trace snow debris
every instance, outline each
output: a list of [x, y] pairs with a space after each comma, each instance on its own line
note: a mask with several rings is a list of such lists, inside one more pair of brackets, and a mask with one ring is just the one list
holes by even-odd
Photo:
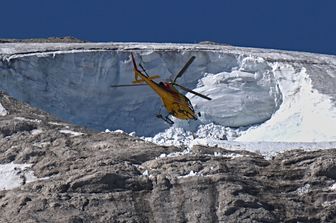
[[66, 126], [67, 124], [66, 123], [54, 122], [48, 122], [48, 124], [58, 126]]
[[134, 132], [129, 133], [129, 135], [135, 137], [136, 136], [136, 132], [132, 131]]
[[44, 131], [41, 129], [33, 129], [31, 132], [32, 135], [38, 135], [42, 133]]
[[29, 168], [33, 165], [31, 164], [16, 164], [12, 163], [4, 164], [0, 164], [0, 190], [7, 190], [15, 188], [25, 184], [26, 183], [32, 182], [37, 180], [39, 179], [34, 176], [33, 171], [29, 170]]
[[336, 204], [336, 200], [332, 200], [334, 201], [326, 201], [322, 203], [322, 206], [326, 208], [326, 207], [335, 206]]
[[333, 185], [329, 187], [329, 190], [336, 190], [336, 183], [333, 184]]
[[1, 103], [0, 104], [0, 116], [4, 116], [8, 114], [7, 110], [3, 107]]
[[178, 176], [178, 178], [184, 178], [196, 176], [202, 176], [204, 175], [197, 172], [195, 172], [192, 170], [186, 175], [182, 176]]
[[302, 187], [297, 189], [296, 192], [299, 196], [301, 196], [305, 194], [309, 193], [310, 189], [311, 189], [311, 185], [309, 184], [307, 184]]
[[59, 131], [60, 133], [69, 134], [75, 136], [79, 136], [84, 134], [84, 133], [72, 131], [73, 130], [64, 129]]
[[119, 129], [112, 131], [108, 129], [104, 129], [106, 130], [103, 132], [108, 133], [126, 133], [124, 131]]
[[30, 119], [23, 117], [14, 117], [15, 120], [17, 120], [29, 122], [40, 123], [41, 121], [42, 120], [34, 119]]
[[185, 155], [192, 154], [192, 153], [191, 149], [188, 148], [186, 149], [181, 152], [174, 152], [167, 154], [164, 153], [162, 154], [157, 158], [155, 159], [162, 158], [171, 157], [175, 157]]
[[[221, 154], [223, 153], [218, 152], [214, 152], [214, 155], [212, 156], [218, 157], [224, 157], [233, 159], [235, 158], [242, 157], [243, 155], [235, 153]], [[209, 155], [211, 156], [213, 155]]]

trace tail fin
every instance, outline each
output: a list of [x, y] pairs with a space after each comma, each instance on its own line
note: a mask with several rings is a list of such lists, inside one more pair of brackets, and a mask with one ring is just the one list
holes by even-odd
[[141, 77], [138, 76], [143, 75], [140, 70], [139, 70], [135, 61], [135, 59], [133, 53], [131, 53], [132, 60], [133, 64], [134, 78], [133, 84], [134, 83], [139, 83], [143, 82]]
[[131, 53], [132, 60], [133, 64], [134, 70], [139, 71], [137, 67], [133, 53]]
[[131, 53], [132, 60], [133, 64], [133, 68], [135, 77], [134, 76], [135, 80], [132, 82], [135, 84], [144, 82], [143, 78], [141, 77], [145, 77], [149, 79], [150, 80], [158, 78], [160, 78], [160, 76], [159, 75], [149, 76], [144, 75], [138, 68], [136, 64], [135, 59], [133, 53]]

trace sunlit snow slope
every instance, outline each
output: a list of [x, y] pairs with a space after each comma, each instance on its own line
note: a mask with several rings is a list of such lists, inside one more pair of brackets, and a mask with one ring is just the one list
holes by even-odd
[[[31, 104], [71, 122], [99, 130], [113, 130], [120, 129], [141, 136], [151, 137], [152, 141], [164, 143], [170, 140], [181, 143], [203, 138], [207, 139], [244, 141], [307, 142], [336, 141], [336, 57], [316, 54], [214, 45], [188, 44], [96, 43], [74, 44], [52, 44], [0, 44], [0, 88], [16, 98]], [[160, 99], [149, 87], [114, 88], [110, 85], [131, 83], [134, 78], [130, 58], [130, 52], [134, 52], [137, 60], [143, 64], [149, 74], [160, 74], [163, 80], [167, 80], [174, 76], [189, 58], [193, 55], [197, 57], [183, 77], [178, 80], [180, 84], [211, 97], [213, 101], [208, 101], [187, 93], [196, 110], [203, 114], [198, 121], [184, 121], [174, 120], [175, 124], [171, 127], [154, 116], [160, 111], [164, 112]]]

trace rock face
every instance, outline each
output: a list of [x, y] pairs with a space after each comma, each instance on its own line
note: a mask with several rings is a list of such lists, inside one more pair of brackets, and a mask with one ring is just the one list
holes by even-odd
[[0, 163], [5, 164], [10, 162], [31, 164], [35, 175], [39, 180], [24, 184], [18, 188], [0, 191], [0, 222], [168, 222], [336, 222], [336, 149], [307, 152], [299, 150], [286, 152], [278, 155], [271, 160], [266, 160], [260, 155], [245, 151], [230, 151], [223, 148], [195, 146], [190, 153], [183, 153], [181, 148], [159, 146], [122, 133], [96, 133], [58, 120], [45, 113], [18, 102], [1, 92], [0, 102], [6, 111], [6, 115], [0, 117]]
[[64, 37], [55, 37], [31, 39], [0, 39], [0, 43], [81, 43], [86, 42], [86, 41], [78, 39], [74, 37], [68, 36]]

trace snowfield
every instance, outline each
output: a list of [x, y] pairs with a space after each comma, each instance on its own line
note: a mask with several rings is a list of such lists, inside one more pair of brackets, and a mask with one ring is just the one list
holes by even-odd
[[[62, 43], [17, 44], [0, 44], [0, 88], [16, 98], [29, 103], [68, 121], [102, 131], [106, 129], [124, 131], [158, 144], [183, 146], [189, 149], [196, 144], [219, 146], [231, 149], [246, 149], [268, 155], [288, 149], [313, 149], [336, 148], [336, 56], [265, 49], [244, 48], [218, 45], [194, 44], [119, 43]], [[129, 88], [113, 88], [111, 85], [132, 83], [133, 77], [130, 53], [134, 51], [137, 61], [142, 63], [149, 74], [160, 74], [162, 80], [168, 80], [173, 77], [190, 57], [194, 55], [196, 59], [178, 82], [213, 99], [208, 101], [188, 93], [187, 96], [201, 116], [198, 121], [184, 121], [173, 119], [175, 124], [171, 126], [154, 117], [156, 113], [165, 111], [159, 98], [148, 86]], [[0, 107], [0, 115], [6, 114], [4, 110]]]

